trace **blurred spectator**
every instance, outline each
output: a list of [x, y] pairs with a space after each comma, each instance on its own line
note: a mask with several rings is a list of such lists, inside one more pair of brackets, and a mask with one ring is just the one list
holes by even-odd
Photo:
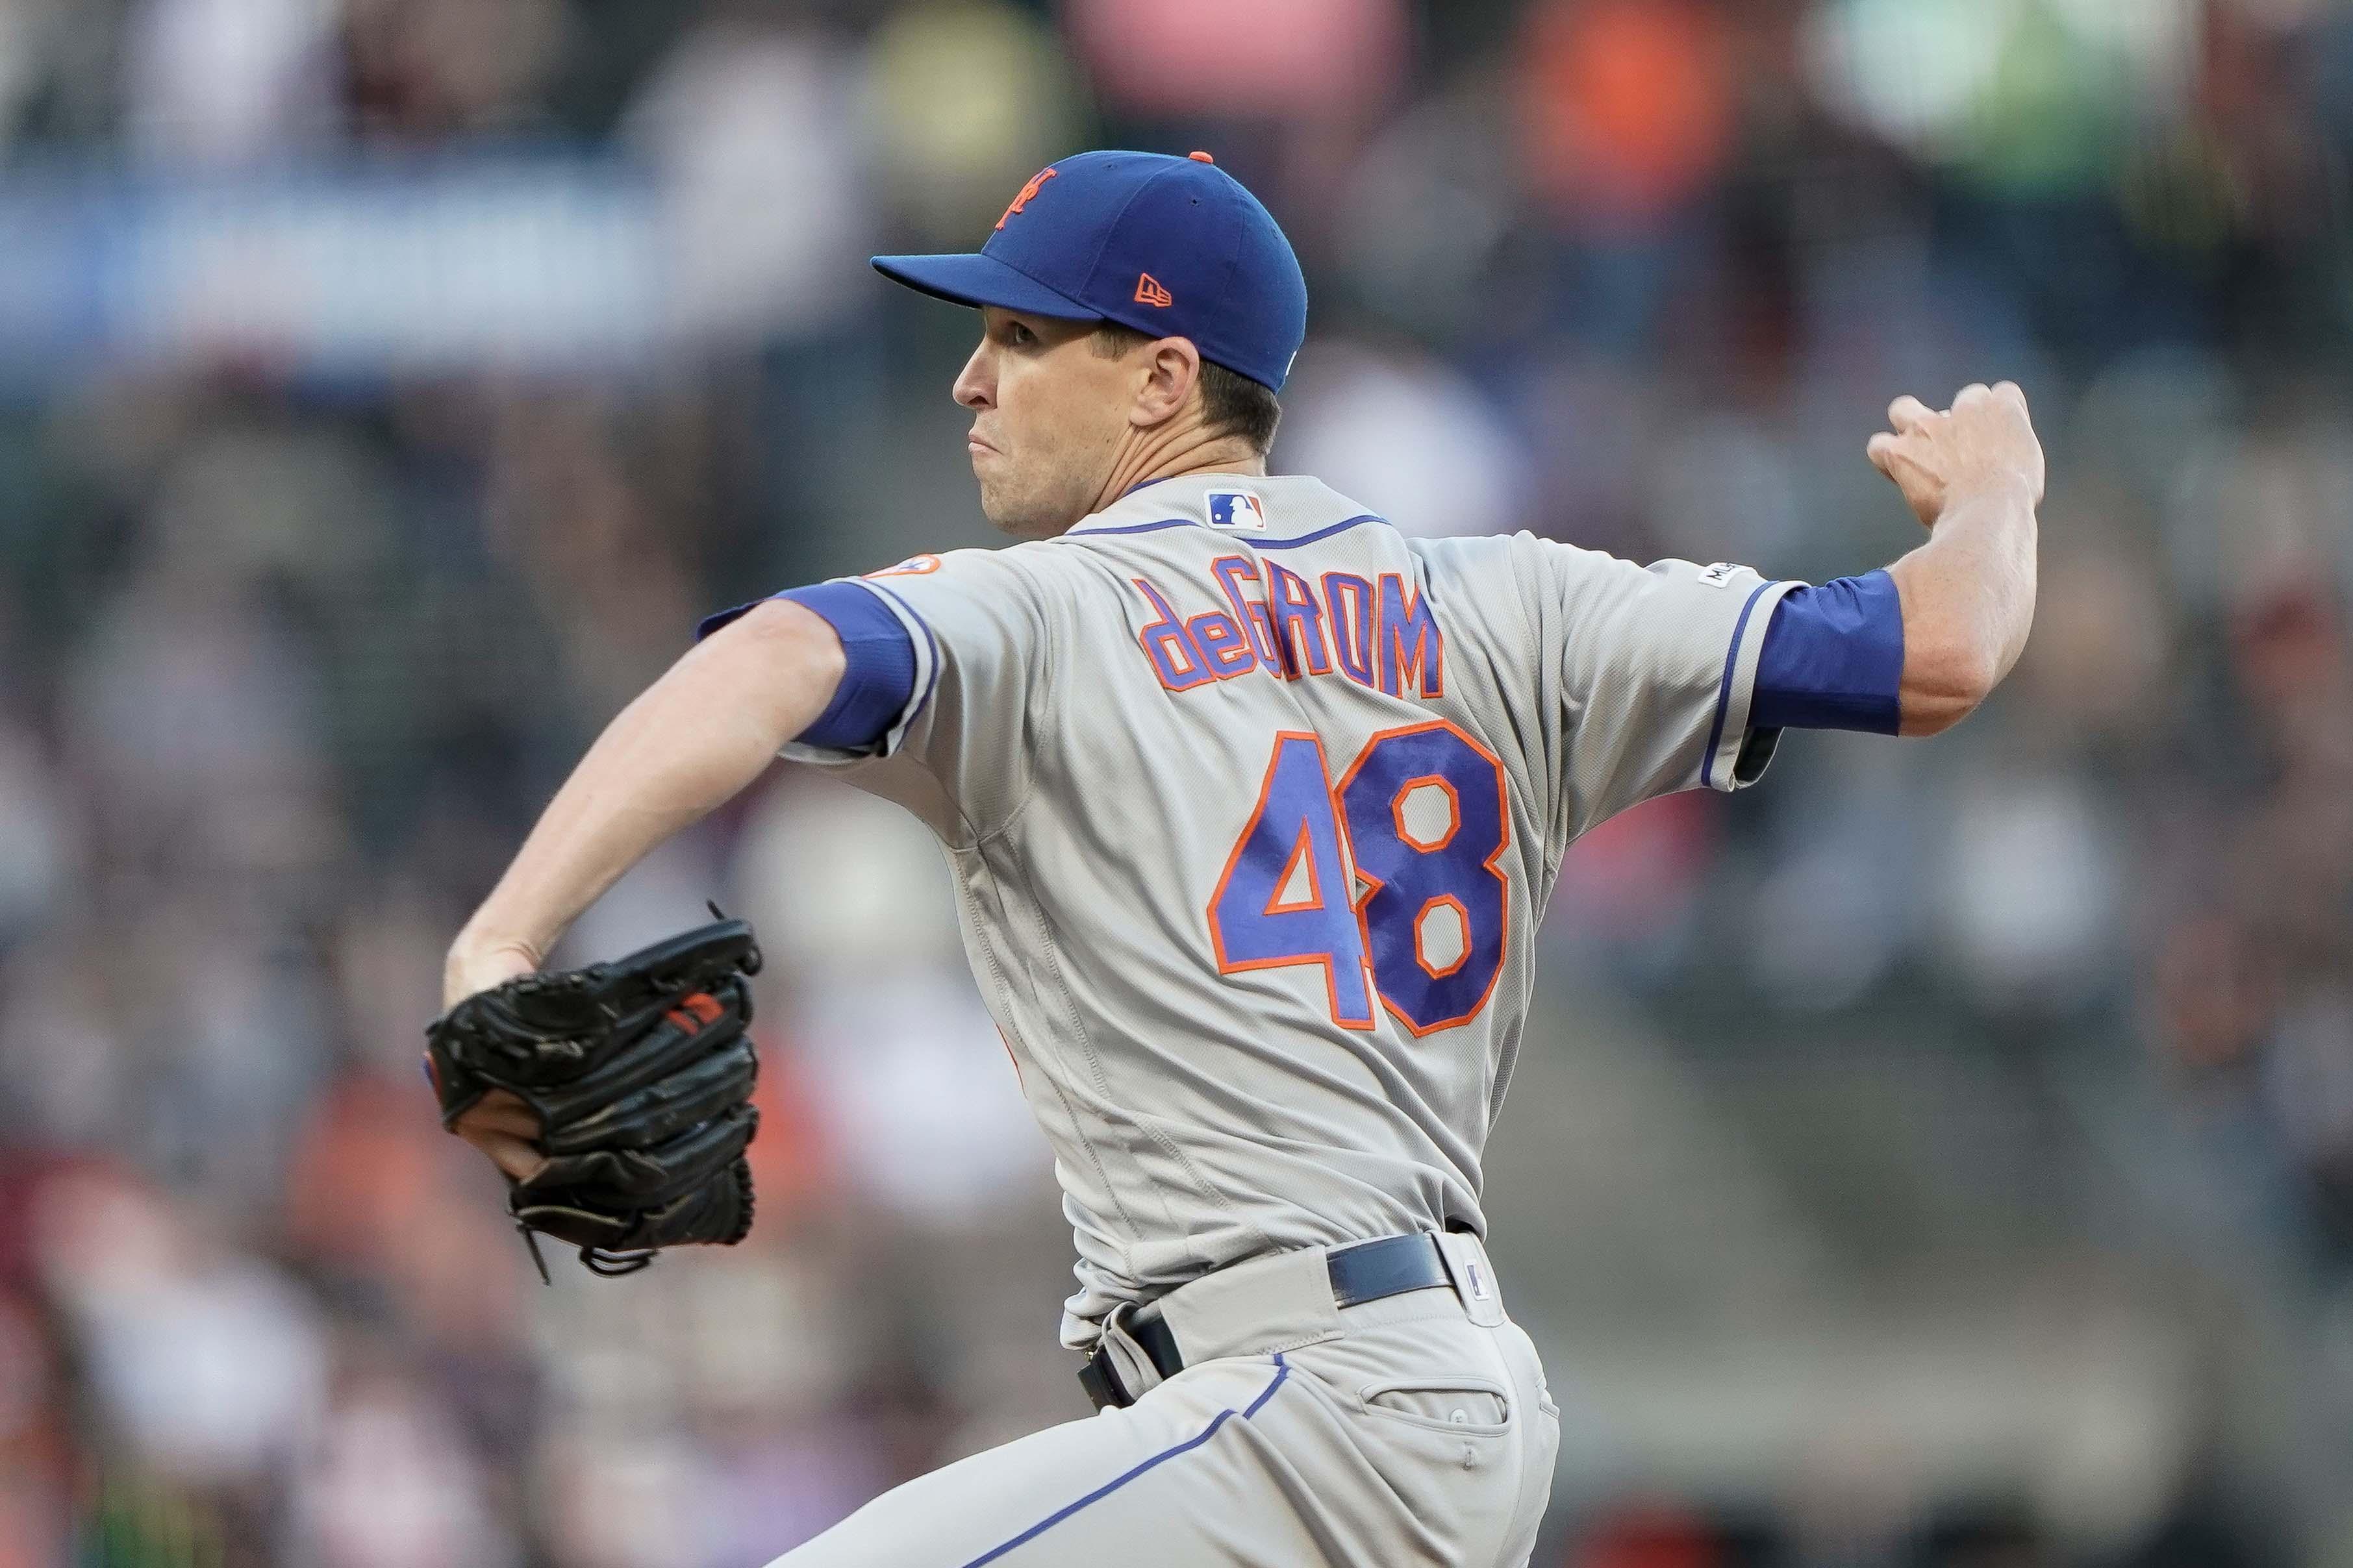
[[364, 138], [396, 146], [423, 144], [455, 135], [509, 132], [531, 125], [542, 113], [535, 98], [554, 65], [571, 14], [559, 0], [343, 0], [349, 97], [356, 128]]
[[797, 977], [779, 1011], [806, 1082], [850, 1190], [916, 1224], [945, 1230], [996, 1223], [1015, 1204], [1046, 1201], [1043, 1152], [1008, 1055], [977, 996], [955, 974], [962, 952], [953, 921], [954, 893], [937, 849], [923, 828], [885, 803], [828, 784], [773, 790], [759, 804], [738, 861], [744, 908], [783, 961], [776, 973]]
[[260, 1258], [204, 1249], [202, 1237], [189, 1234], [191, 1215], [126, 1180], [94, 1173], [58, 1176], [45, 1190], [32, 1215], [45, 1283], [89, 1349], [94, 1393], [111, 1435], [143, 1463], [174, 1479], [209, 1486], [265, 1479], [315, 1437], [326, 1394], [326, 1349], [313, 1302]]
[[155, 163], [217, 165], [280, 161], [313, 152], [337, 130], [341, 83], [335, 58], [342, 8], [337, 0], [145, 0], [133, 8], [127, 26], [123, 100], [130, 108], [130, 130], [140, 152]]
[[[1240, 0], [1196, 0], [1186, 5], [1165, 5], [1150, 0], [1076, 0], [1067, 7], [1071, 29], [1102, 94], [1128, 114], [1240, 124], [1297, 121], [1352, 121], [1384, 104], [1407, 66], [1404, 7], [1393, 0], [1297, 0], [1275, 9]], [[1246, 50], [1232, 47], [1238, 37], [1250, 40]]]
[[489, 1512], [479, 1473], [458, 1430], [437, 1410], [387, 1370], [354, 1375], [324, 1417], [323, 1427], [293, 1480], [294, 1511], [286, 1552], [290, 1559], [341, 1568], [418, 1568], [459, 1563], [501, 1568], [521, 1561], [518, 1544]]
[[1057, 33], [1011, 5], [953, 2], [904, 7], [883, 23], [870, 44], [868, 96], [861, 122], [892, 198], [892, 216], [916, 250], [969, 248], [1000, 215], [1008, 195], [1038, 169], [1080, 147], [1085, 114], [1082, 84]]
[[734, 340], [821, 329], [854, 300], [863, 279], [838, 260], [867, 246], [873, 216], [869, 167], [843, 132], [857, 123], [860, 106], [851, 87], [852, 59], [839, 41], [816, 33], [760, 24], [756, 9], [723, 7], [677, 46], [642, 87], [624, 132], [644, 151], [662, 180], [674, 324], [691, 339]]
[[70, 1461], [70, 1436], [58, 1417], [55, 1403], [59, 1371], [56, 1347], [44, 1321], [28, 1302], [12, 1294], [0, 1294], [0, 1563], [9, 1568], [31, 1568], [62, 1559], [69, 1522], [63, 1504]]
[[1300, 369], [1289, 390], [1282, 435], [1286, 461], [1378, 509], [1409, 532], [1439, 535], [1508, 531], [1523, 522], [1528, 480], [1525, 462], [1504, 422], [1475, 388], [1443, 364], [1418, 356], [1385, 354], [1343, 342], [1312, 340], [1302, 353]]
[[1561, 0], [1531, 8], [1520, 84], [1526, 170], [1539, 196], [1584, 208], [1607, 220], [1640, 222], [1695, 196], [1729, 155], [1734, 123], [1727, 23], [1721, 8], [1683, 0]]

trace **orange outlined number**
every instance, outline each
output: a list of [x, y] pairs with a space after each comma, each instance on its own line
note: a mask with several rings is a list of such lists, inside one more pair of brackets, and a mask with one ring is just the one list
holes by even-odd
[[1219, 970], [1223, 974], [1314, 963], [1324, 970], [1331, 1015], [1342, 1027], [1370, 1031], [1377, 1024], [1362, 930], [1347, 897], [1350, 871], [1320, 737], [1305, 731], [1279, 733], [1256, 805], [1231, 854], [1208, 906], [1208, 918]]
[[1492, 998], [1507, 952], [1511, 888], [1500, 864], [1511, 842], [1508, 805], [1502, 765], [1493, 754], [1454, 724], [1436, 720], [1376, 733], [1335, 786], [1318, 737], [1304, 731], [1282, 731], [1252, 814], [1233, 850], [1207, 910], [1213, 947], [1221, 974], [1312, 963], [1324, 969], [1332, 1016], [1343, 1028], [1374, 1027], [1368, 993], [1417, 1037], [1469, 1022]]
[[[1510, 824], [1504, 773], [1499, 760], [1464, 731], [1441, 720], [1382, 731], [1373, 737], [1335, 788], [1360, 881], [1369, 889], [1357, 908], [1384, 1005], [1417, 1037], [1467, 1022], [1485, 1007], [1501, 973], [1509, 934], [1510, 887], [1499, 864], [1510, 845]], [[1440, 811], [1443, 823], [1416, 822]]]

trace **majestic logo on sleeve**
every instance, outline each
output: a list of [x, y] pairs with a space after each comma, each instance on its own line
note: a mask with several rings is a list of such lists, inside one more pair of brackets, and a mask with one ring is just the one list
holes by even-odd
[[1235, 531], [1263, 531], [1268, 525], [1264, 501], [1254, 492], [1244, 490], [1211, 490], [1206, 496], [1208, 521], [1212, 527]]
[[993, 227], [1001, 231], [1009, 218], [1023, 212], [1028, 203], [1039, 195], [1045, 182], [1058, 176], [1058, 170], [1050, 165], [1033, 176], [1025, 184]]

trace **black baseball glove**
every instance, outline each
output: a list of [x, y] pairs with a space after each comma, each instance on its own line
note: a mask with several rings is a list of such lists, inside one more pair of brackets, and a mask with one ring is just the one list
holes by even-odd
[[510, 1209], [538, 1262], [534, 1231], [576, 1245], [584, 1265], [601, 1275], [634, 1272], [665, 1247], [693, 1243], [733, 1245], [749, 1234], [754, 1204], [746, 1150], [758, 1121], [750, 1102], [757, 1063], [745, 1030], [753, 1011], [746, 978], [760, 969], [760, 954], [746, 921], [722, 920], [617, 960], [571, 971], [527, 973], [465, 999], [427, 1026], [428, 1064], [447, 1129], [491, 1089], [507, 1089], [537, 1113], [543, 1166], [526, 1180], [510, 1180]]

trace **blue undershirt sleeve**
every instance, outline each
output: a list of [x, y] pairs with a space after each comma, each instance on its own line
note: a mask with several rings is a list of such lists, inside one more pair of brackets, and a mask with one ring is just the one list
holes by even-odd
[[[913, 641], [902, 620], [872, 592], [854, 581], [830, 581], [771, 595], [798, 603], [832, 625], [842, 644], [847, 660], [842, 679], [828, 708], [797, 740], [806, 744], [854, 752], [874, 747], [904, 715], [914, 695], [917, 661]], [[754, 607], [748, 605], [704, 619], [696, 629], [698, 642]]]
[[1884, 570], [1791, 590], [1778, 604], [1759, 657], [1748, 721], [1751, 733], [1787, 728], [1839, 729], [1888, 734], [1898, 733], [1905, 639], [1896, 584]]

